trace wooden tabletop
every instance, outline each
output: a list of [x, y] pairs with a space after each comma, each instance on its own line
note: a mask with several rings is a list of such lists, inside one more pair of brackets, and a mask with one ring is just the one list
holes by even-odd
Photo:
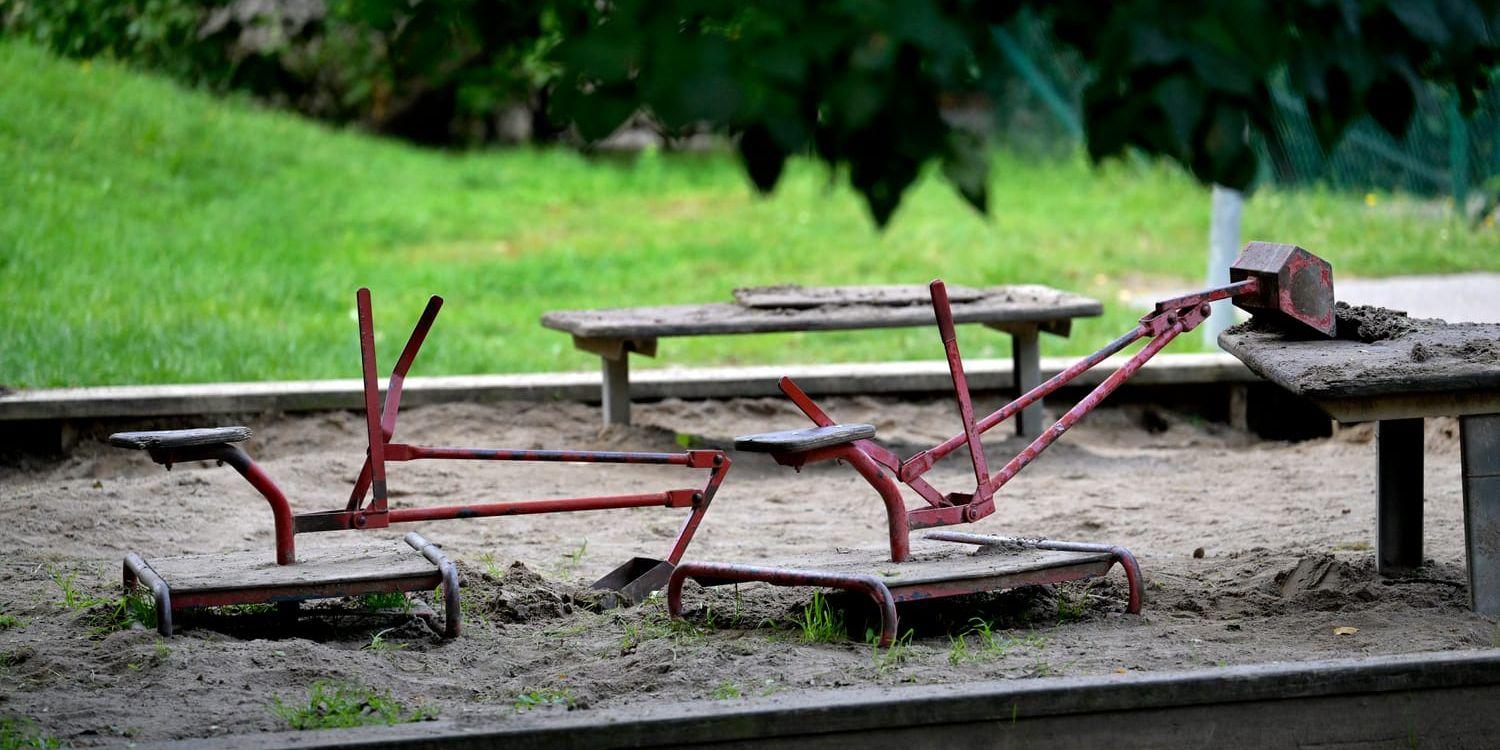
[[1400, 325], [1364, 333], [1354, 324], [1341, 317], [1339, 338], [1330, 340], [1289, 335], [1286, 331], [1252, 322], [1225, 331], [1219, 338], [1220, 346], [1244, 362], [1255, 373], [1288, 390], [1310, 399], [1339, 421], [1350, 422], [1417, 417], [1500, 412], [1500, 324], [1448, 324], [1438, 320], [1404, 319], [1394, 321]]
[[[759, 333], [928, 326], [936, 322], [930, 305], [924, 300], [919, 304], [830, 304], [808, 307], [754, 307], [731, 303], [723, 303], [548, 312], [541, 319], [543, 326], [586, 338], [647, 339], [658, 337], [742, 333]], [[1014, 324], [1055, 322], [1101, 315], [1103, 306], [1094, 299], [1038, 285], [985, 287], [979, 297], [951, 303], [956, 323]], [[804, 287], [811, 292], [828, 288]]]

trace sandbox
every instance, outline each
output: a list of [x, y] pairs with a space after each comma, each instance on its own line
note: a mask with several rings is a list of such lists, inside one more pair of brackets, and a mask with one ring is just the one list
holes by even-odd
[[[398, 612], [372, 612], [352, 602], [338, 616], [306, 618], [288, 630], [271, 613], [189, 618], [170, 641], [143, 627], [104, 632], [97, 611], [65, 608], [56, 577], [97, 596], [116, 592], [119, 560], [130, 548], [185, 555], [271, 547], [264, 505], [228, 470], [184, 465], [170, 472], [90, 440], [62, 460], [22, 459], [0, 467], [1, 517], [14, 540], [0, 570], [3, 610], [21, 622], [0, 632], [0, 712], [30, 717], [44, 730], [76, 745], [158, 741], [286, 730], [270, 705], [303, 701], [314, 681], [361, 683], [435, 712], [440, 722], [534, 723], [554, 714], [576, 723], [591, 715], [717, 699], [718, 703], [820, 700], [832, 689], [957, 685], [1044, 678], [1101, 678], [1279, 662], [1493, 648], [1499, 635], [1494, 622], [1467, 610], [1455, 422], [1429, 419], [1424, 450], [1447, 460], [1426, 461], [1428, 563], [1412, 577], [1383, 578], [1374, 571], [1375, 486], [1370, 428], [1340, 428], [1332, 438], [1298, 443], [1268, 442], [1195, 417], [1131, 405], [1093, 414], [997, 496], [997, 513], [965, 530], [989, 534], [1101, 540], [1131, 546], [1146, 576], [1144, 612], [1127, 615], [1122, 577], [954, 601], [902, 616], [913, 637], [895, 652], [864, 644], [857, 621], [850, 641], [807, 643], [792, 622], [808, 602], [808, 591], [752, 586], [686, 590], [687, 624], [670, 623], [659, 600], [631, 609], [600, 611], [583, 583], [675, 533], [674, 520], [646, 510], [425, 523], [412, 526], [458, 561], [466, 580], [465, 634], [449, 643]], [[561, 442], [593, 449], [678, 450], [684, 445], [728, 448], [736, 434], [804, 424], [789, 404], [773, 399], [641, 404], [636, 426], [599, 430], [595, 411], [578, 404], [445, 405], [411, 409], [402, 428], [412, 441], [536, 448]], [[830, 466], [810, 466], [799, 476], [759, 456], [736, 455], [734, 480], [724, 486], [689, 555], [701, 559], [764, 558], [880, 543], [884, 512], [857, 476]], [[346, 485], [359, 469], [363, 422], [352, 413], [256, 419], [249, 449], [300, 499]], [[567, 495], [596, 482], [625, 492], [660, 480], [652, 466], [400, 466], [397, 485], [421, 489], [405, 502], [444, 501], [515, 491], [533, 497]], [[952, 402], [848, 398], [828, 403], [844, 419], [876, 424], [883, 442], [897, 450], [946, 438], [952, 429]], [[934, 483], [960, 484], [966, 467], [959, 460], [932, 473]], [[970, 632], [978, 616], [992, 628], [989, 640]], [[1020, 449], [1013, 438], [993, 441], [997, 451]], [[553, 696], [538, 708], [523, 697]]]

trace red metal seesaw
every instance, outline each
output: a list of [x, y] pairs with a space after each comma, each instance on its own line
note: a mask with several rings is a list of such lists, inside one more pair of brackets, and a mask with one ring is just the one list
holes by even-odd
[[[169, 468], [177, 462], [215, 460], [235, 468], [270, 504], [275, 528], [275, 564], [285, 569], [279, 573], [256, 572], [253, 577], [295, 582], [289, 587], [243, 586], [220, 579], [209, 594], [192, 591], [172, 597], [172, 585], [150, 564], [133, 554], [126, 559], [126, 586], [144, 582], [157, 594], [160, 629], [170, 635], [172, 608], [267, 601], [284, 602], [381, 590], [416, 590], [417, 584], [365, 576], [357, 589], [328, 580], [348, 578], [337, 573], [337, 560], [319, 560], [323, 573], [299, 571], [294, 535], [311, 532], [377, 529], [404, 522], [660, 506], [689, 510], [664, 560], [640, 557], [629, 560], [596, 582], [593, 587], [617, 592], [612, 604], [637, 603], [662, 586], [684, 553], [732, 463], [722, 450], [692, 450], [674, 453], [495, 449], [418, 446], [392, 442], [405, 379], [443, 301], [432, 296], [392, 371], [383, 403], [379, 392], [370, 292], [362, 288], [356, 293], [362, 362], [364, 408], [368, 433], [367, 456], [344, 509], [293, 513], [287, 498], [270, 476], [234, 443], [250, 437], [250, 429], [242, 427], [119, 433], [109, 439], [117, 446], [147, 450], [153, 460]], [[389, 507], [385, 462], [423, 459], [652, 464], [708, 470], [707, 482], [700, 488], [670, 489], [652, 493], [532, 500], [515, 500], [405, 509]], [[414, 533], [406, 535], [409, 544], [442, 569], [449, 582], [448, 635], [458, 634], [457, 582], [453, 567], [434, 547]], [[201, 556], [194, 566], [214, 566], [214, 556]]]
[[[843, 461], [853, 467], [879, 494], [886, 508], [890, 563], [927, 564], [945, 557], [929, 551], [923, 560], [913, 559], [910, 530], [974, 522], [995, 512], [994, 494], [1176, 337], [1195, 328], [1211, 313], [1210, 302], [1227, 299], [1250, 312], [1298, 325], [1322, 336], [1334, 336], [1334, 299], [1330, 265], [1295, 245], [1251, 242], [1231, 266], [1231, 284], [1161, 301], [1129, 332], [988, 415], [976, 420], [946, 291], [941, 279], [930, 283], [932, 305], [948, 363], [963, 432], [903, 460], [872, 440], [876, 429], [868, 424], [838, 424], [789, 378], [780, 379], [780, 388], [817, 427], [737, 437], [738, 450], [769, 453], [777, 463], [799, 469], [810, 462]], [[1025, 583], [1058, 582], [1100, 575], [1116, 561], [1125, 569], [1130, 586], [1129, 612], [1140, 611], [1141, 579], [1133, 556], [1122, 547], [1042, 540], [1011, 539], [937, 531], [926, 536], [929, 540], [982, 546], [991, 550], [1029, 550], [1034, 559], [999, 568], [994, 555], [989, 564], [945, 562], [942, 571], [877, 576], [855, 571], [860, 565], [848, 560], [805, 569], [684, 561], [672, 574], [668, 588], [670, 612], [680, 615], [682, 581], [692, 577], [704, 586], [755, 580], [779, 585], [841, 588], [870, 595], [883, 612], [882, 644], [896, 636], [895, 602], [1009, 588]], [[1150, 341], [998, 471], [990, 473], [980, 436], [1141, 338]], [[942, 459], [966, 445], [976, 482], [972, 491], [941, 493], [922, 477]], [[902, 483], [926, 502], [926, 507], [907, 510]]]

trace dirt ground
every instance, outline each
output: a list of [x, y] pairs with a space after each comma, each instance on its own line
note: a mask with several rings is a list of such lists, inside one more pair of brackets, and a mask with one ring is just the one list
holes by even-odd
[[[671, 625], [658, 602], [623, 611], [594, 612], [585, 584], [633, 555], [664, 556], [681, 511], [660, 509], [438, 522], [376, 532], [394, 537], [414, 527], [462, 561], [466, 633], [454, 642], [436, 640], [421, 622], [347, 606], [284, 629], [272, 614], [199, 617], [171, 640], [141, 627], [103, 633], [97, 608], [68, 609], [58, 580], [70, 575], [85, 595], [116, 595], [120, 558], [128, 551], [157, 556], [270, 548], [270, 518], [263, 503], [230, 469], [181, 464], [168, 474], [139, 454], [87, 440], [62, 460], [25, 459], [0, 466], [0, 519], [11, 540], [0, 567], [0, 613], [17, 619], [0, 630], [0, 717], [25, 717], [68, 743], [88, 745], [286, 729], [270, 706], [303, 702], [315, 680], [360, 683], [451, 720], [510, 720], [535, 711], [585, 710], [654, 701], [727, 700], [848, 685], [952, 682], [1120, 672], [1496, 646], [1496, 623], [1467, 612], [1456, 424], [1429, 420], [1426, 468], [1428, 565], [1414, 578], [1387, 581], [1374, 573], [1375, 478], [1372, 433], [1368, 427], [1341, 429], [1330, 439], [1294, 444], [1262, 441], [1220, 425], [1140, 406], [1100, 410], [1003, 489], [996, 514], [964, 530], [1123, 544], [1137, 552], [1147, 580], [1144, 614], [1125, 615], [1123, 577], [967, 599], [903, 614], [902, 626], [916, 629], [907, 647], [878, 653], [860, 639], [808, 644], [793, 624], [811, 592], [755, 586], [688, 592], [689, 625]], [[677, 450], [682, 443], [727, 447], [735, 434], [806, 426], [789, 405], [769, 399], [637, 405], [637, 426], [598, 431], [596, 409], [576, 404], [451, 405], [411, 409], [403, 414], [397, 438], [414, 443], [482, 447]], [[759, 455], [740, 454], [687, 557], [691, 559], [743, 561], [883, 544], [883, 510], [874, 493], [848, 468], [821, 464], [797, 474]], [[392, 502], [402, 505], [693, 487], [701, 473], [666, 467], [430, 462], [391, 467]], [[297, 510], [339, 507], [362, 458], [362, 423], [352, 413], [258, 419], [247, 448], [286, 489]], [[956, 431], [950, 402], [836, 399], [826, 404], [838, 419], [874, 423], [884, 443], [904, 456]], [[959, 454], [931, 475], [940, 488], [963, 490], [967, 465]], [[972, 617], [994, 623], [994, 640], [966, 635]], [[991, 442], [991, 463], [1022, 444], [999, 436]]]

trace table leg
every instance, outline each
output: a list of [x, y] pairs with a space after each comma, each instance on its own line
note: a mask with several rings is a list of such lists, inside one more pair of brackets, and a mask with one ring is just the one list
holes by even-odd
[[1468, 576], [1472, 609], [1481, 615], [1500, 615], [1500, 414], [1461, 415], [1460, 423], [1462, 479]]
[[1394, 575], [1408, 572], [1421, 566], [1423, 558], [1423, 481], [1424, 441], [1423, 418], [1381, 420], [1377, 426], [1377, 464], [1378, 484], [1376, 558], [1378, 572], [1384, 575]]
[[629, 382], [628, 352], [622, 351], [617, 358], [601, 357], [602, 367], [602, 403], [603, 421], [605, 425], [629, 425], [631, 408]]
[[[1039, 330], [1035, 327], [1013, 329], [1012, 334], [1014, 382], [1018, 396], [1041, 384], [1039, 344]], [[1040, 435], [1043, 429], [1044, 414], [1042, 400], [1038, 401], [1023, 410], [1016, 422], [1016, 433], [1023, 437], [1034, 438]]]

